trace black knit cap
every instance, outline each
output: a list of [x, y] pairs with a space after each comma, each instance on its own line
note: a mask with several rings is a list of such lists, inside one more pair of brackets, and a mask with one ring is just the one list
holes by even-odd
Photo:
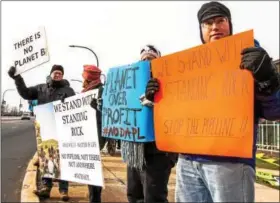
[[[219, 16], [227, 17], [229, 21], [230, 33], [231, 36], [233, 32], [232, 28], [231, 15], [231, 14], [230, 10], [223, 4], [220, 3], [215, 1], [213, 1], [203, 4], [197, 14], [197, 16], [199, 23], [200, 24], [206, 20], [216, 17], [221, 17]], [[201, 28], [201, 25], [199, 25], [200, 33], [200, 37], [203, 43], [205, 43], [203, 39]]]
[[50, 74], [53, 74], [51, 73], [57, 70], [61, 71], [64, 76], [64, 68], [60, 65], [53, 65], [51, 70]]

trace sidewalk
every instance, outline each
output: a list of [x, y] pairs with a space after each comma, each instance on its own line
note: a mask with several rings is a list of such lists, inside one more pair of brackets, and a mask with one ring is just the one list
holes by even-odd
[[[106, 154], [102, 154], [103, 169], [104, 173], [105, 183], [106, 188], [102, 191], [102, 202], [127, 202], [126, 191], [126, 166], [123, 162], [120, 156], [112, 157]], [[255, 184], [256, 192], [256, 202], [279, 202], [279, 190], [273, 189], [259, 184]], [[70, 183], [69, 194], [70, 198], [69, 202], [88, 202], [88, 190], [86, 185], [79, 184], [75, 183]], [[168, 198], [170, 202], [174, 202], [175, 178], [175, 168], [173, 168], [171, 176], [169, 182], [169, 187], [168, 185], [169, 193]], [[53, 188], [50, 199], [42, 202], [56, 202], [60, 201], [60, 197], [58, 191], [58, 186], [56, 182]]]
[[[103, 171], [105, 180], [105, 188], [102, 193], [102, 202], [127, 202], [126, 191], [126, 166], [119, 155], [113, 157], [102, 152]], [[69, 202], [88, 202], [88, 190], [87, 185], [75, 183], [70, 183], [69, 192], [70, 199]], [[168, 198], [170, 202], [174, 202], [175, 177], [175, 169], [173, 169], [171, 177], [169, 183], [169, 189], [170, 193]], [[40, 202], [56, 202], [61, 201], [58, 190], [58, 184], [54, 182], [54, 186], [51, 193], [51, 199], [46, 200]]]

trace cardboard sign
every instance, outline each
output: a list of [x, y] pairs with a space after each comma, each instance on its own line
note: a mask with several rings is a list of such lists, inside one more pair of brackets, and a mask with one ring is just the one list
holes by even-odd
[[13, 47], [13, 63], [12, 63], [16, 69], [16, 75], [20, 74], [40, 65], [49, 61], [50, 57], [49, 56], [47, 45], [46, 33], [44, 27], [39, 27], [38, 29], [24, 36], [18, 40], [14, 42]]
[[152, 72], [154, 77], [159, 79], [160, 83], [160, 90], [156, 96], [154, 110], [155, 135], [157, 147], [161, 150], [166, 151], [192, 154], [211, 155], [252, 158], [253, 136], [254, 94], [254, 84], [252, 74], [248, 71], [239, 69], [241, 58], [240, 52], [244, 48], [254, 46], [253, 35], [253, 29], [239, 34], [221, 39], [217, 41], [172, 54], [152, 61]]
[[93, 90], [64, 99], [64, 103], [58, 101], [33, 107], [36, 117], [36, 132], [41, 173], [43, 177], [47, 177], [98, 186], [104, 186], [104, 182], [98, 136], [97, 129], [96, 112], [90, 105], [92, 98], [97, 98], [98, 90]]
[[141, 99], [145, 92], [147, 83], [150, 78], [150, 61], [143, 61], [128, 65], [109, 69], [106, 82], [102, 96], [103, 101], [102, 118], [102, 136], [110, 138], [136, 142], [147, 142], [154, 141], [153, 116], [152, 108], [141, 105]]

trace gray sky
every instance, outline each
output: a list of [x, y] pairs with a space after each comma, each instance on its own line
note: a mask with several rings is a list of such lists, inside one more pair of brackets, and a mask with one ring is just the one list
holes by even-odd
[[[95, 50], [99, 57], [100, 67], [105, 72], [111, 67], [128, 64], [139, 60], [139, 51], [147, 42], [156, 45], [161, 51], [165, 55], [193, 47], [201, 44], [199, 36], [199, 26], [197, 18], [197, 11], [204, 2], [200, 1], [196, 2], [185, 1], [175, 2], [170, 1], [162, 2], [111, 2], [107, 1], [101, 2], [20, 2], [3, 1], [2, 6], [2, 31], [1, 92], [8, 88], [15, 88], [13, 80], [8, 77], [7, 72], [12, 63], [12, 52], [13, 44], [25, 33], [39, 26], [45, 26], [50, 55], [50, 62], [22, 74], [28, 87], [44, 82], [53, 64], [60, 64], [65, 67], [65, 79], [82, 79], [81, 75], [84, 64], [96, 63], [92, 53], [85, 50], [76, 48], [69, 48], [68, 45], [73, 44], [87, 46]], [[236, 2], [222, 1], [231, 9], [234, 33], [254, 29], [255, 37], [274, 59], [279, 59], [279, 1], [242, 1]], [[5, 99], [10, 105], [18, 105], [20, 98], [16, 91], [6, 92]], [[71, 86], [77, 91], [81, 91], [81, 84], [77, 82], [71, 82]], [[24, 102], [24, 106], [26, 109], [28, 103]]]

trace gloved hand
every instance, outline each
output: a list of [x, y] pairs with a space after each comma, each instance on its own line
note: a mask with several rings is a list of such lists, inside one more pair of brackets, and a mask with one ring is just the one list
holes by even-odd
[[242, 57], [240, 67], [242, 69], [246, 69], [252, 72], [258, 88], [261, 92], [265, 92], [270, 93], [279, 87], [279, 77], [276, 72], [276, 68], [268, 54], [263, 48], [259, 47], [249, 47], [251, 48], [247, 48], [243, 49], [241, 53]]
[[97, 99], [95, 98], [93, 98], [90, 104], [90, 106], [96, 110], [97, 110], [97, 104], [98, 106], [97, 102]]
[[97, 98], [93, 98], [90, 104], [90, 106], [96, 110], [97, 110], [101, 111], [102, 109], [102, 104], [103, 106], [102, 99], [103, 98], [95, 99]]
[[145, 97], [149, 100], [153, 102], [154, 100], [154, 95], [157, 94], [155, 93], [159, 91], [159, 83], [157, 79], [155, 78], [151, 78], [148, 82], [146, 88]]
[[8, 72], [8, 75], [13, 79], [14, 79], [18, 76], [15, 76], [16, 70], [16, 68], [12, 66], [12, 68], [11, 66]]
[[61, 97], [61, 101], [63, 104], [66, 98], [67, 98], [67, 94], [65, 93], [63, 93]]
[[251, 48], [247, 48], [243, 49], [241, 53], [242, 57], [240, 67], [242, 69], [246, 69], [252, 72], [253, 74], [254, 79], [258, 82], [263, 82], [268, 80], [272, 77], [273, 77], [275, 73], [271, 58], [270, 58], [268, 54], [263, 48], [259, 47], [249, 47]]

